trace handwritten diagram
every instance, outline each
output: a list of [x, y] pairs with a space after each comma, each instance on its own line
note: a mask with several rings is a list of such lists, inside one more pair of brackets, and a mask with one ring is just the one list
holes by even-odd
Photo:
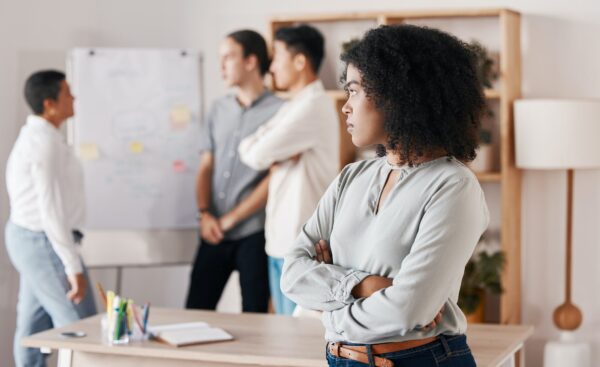
[[195, 172], [199, 160], [200, 120], [199, 56], [189, 52], [183, 53], [179, 50], [129, 49], [95, 49], [92, 55], [89, 49], [75, 49], [71, 55], [71, 83], [75, 94], [74, 145], [84, 165], [87, 206], [87, 229], [180, 229], [196, 227]]

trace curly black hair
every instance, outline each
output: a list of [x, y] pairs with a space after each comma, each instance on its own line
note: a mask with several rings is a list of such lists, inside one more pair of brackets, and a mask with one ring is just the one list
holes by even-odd
[[465, 162], [475, 159], [481, 118], [485, 105], [482, 88], [475, 69], [475, 55], [467, 44], [453, 36], [435, 29], [410, 25], [382, 26], [368, 31], [363, 38], [355, 43], [341, 55], [341, 59], [346, 65], [350, 64], [357, 68], [362, 78], [362, 85], [367, 96], [383, 114], [385, 130], [389, 136], [387, 146], [378, 146], [378, 154], [383, 156], [388, 149], [398, 152], [401, 160], [411, 165], [420, 157], [441, 149], [448, 155]]

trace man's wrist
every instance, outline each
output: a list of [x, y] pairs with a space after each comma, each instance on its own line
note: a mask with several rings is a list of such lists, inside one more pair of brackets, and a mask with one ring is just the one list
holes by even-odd
[[235, 207], [234, 209], [230, 211], [227, 215], [232, 219], [234, 223], [238, 223], [240, 219], [240, 217], [238, 212]]
[[198, 219], [199, 219], [206, 215], [210, 215], [210, 209], [208, 208], [199, 208], [197, 214]]

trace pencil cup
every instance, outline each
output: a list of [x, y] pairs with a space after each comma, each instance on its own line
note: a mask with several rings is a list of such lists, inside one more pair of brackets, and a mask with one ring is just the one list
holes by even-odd
[[144, 333], [137, 325], [138, 324], [134, 324], [132, 328], [133, 329], [130, 334], [129, 337], [129, 341], [132, 342], [139, 342], [149, 340], [149, 335], [148, 333]]
[[103, 315], [101, 321], [102, 336], [104, 341], [105, 341], [109, 344], [117, 345], [128, 344], [130, 340], [130, 334], [127, 329], [126, 320], [120, 317], [116, 313], [109, 319], [106, 313]]

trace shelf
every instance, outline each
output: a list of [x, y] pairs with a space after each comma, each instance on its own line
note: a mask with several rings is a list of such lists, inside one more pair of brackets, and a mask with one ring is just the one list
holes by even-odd
[[500, 99], [501, 95], [501, 94], [500, 90], [494, 89], [484, 89], [484, 94], [487, 99]]
[[475, 172], [475, 174], [478, 179], [481, 183], [500, 182], [501, 180], [501, 173], [499, 172]]
[[337, 102], [345, 100], [347, 98], [346, 93], [344, 90], [327, 90], [326, 93], [333, 99]]
[[475, 18], [484, 17], [497, 17], [506, 12], [512, 12], [511, 10], [498, 8], [482, 8], [480, 9], [461, 9], [439, 10], [432, 11], [430, 10], [418, 10], [412, 11], [392, 12], [384, 14], [388, 20], [400, 19], [419, 19], [442, 18], [464, 18], [477, 17]]
[[[338, 102], [347, 98], [345, 91], [341, 90], [327, 90], [327, 94], [333, 99]], [[494, 89], [485, 89], [484, 94], [487, 99], [498, 99], [502, 96], [500, 90]]]
[[397, 12], [361, 12], [321, 14], [294, 15], [273, 17], [270, 23], [288, 24], [349, 21], [366, 20], [380, 21], [384, 19], [391, 22], [400, 21], [404, 19], [453, 18], [488, 17], [497, 17], [507, 12], [515, 13], [509, 9], [491, 8], [484, 8], [480, 9], [453, 9], [432, 11], [412, 10]]
[[302, 23], [336, 22], [368, 20], [377, 21], [380, 15], [379, 13], [349, 13], [337, 14], [333, 13], [331, 14], [311, 14], [300, 16], [296, 16], [292, 15], [275, 17], [271, 19], [271, 23], [295, 24]]

